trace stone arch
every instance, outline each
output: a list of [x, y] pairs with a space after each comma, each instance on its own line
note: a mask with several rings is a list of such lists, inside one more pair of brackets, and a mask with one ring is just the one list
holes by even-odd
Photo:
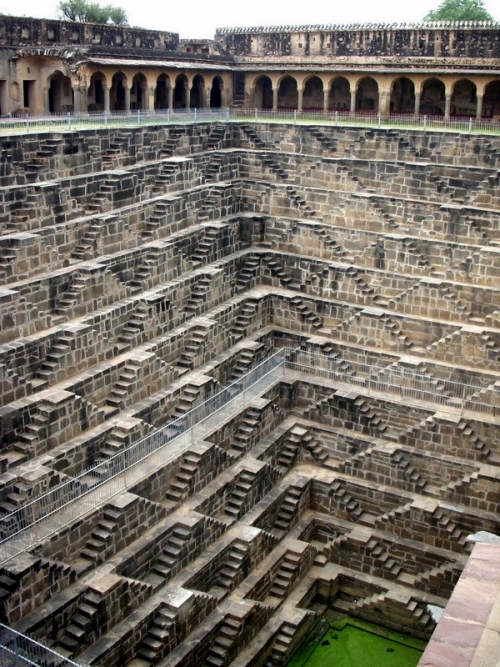
[[131, 89], [131, 109], [144, 110], [148, 107], [147, 101], [148, 89], [146, 76], [142, 72], [138, 72], [133, 77]]
[[379, 96], [379, 90], [377, 81], [372, 77], [367, 76], [362, 78], [357, 82], [356, 93], [356, 111], [370, 111], [377, 112], [378, 110]]
[[328, 108], [331, 110], [343, 111], [341, 110], [350, 111], [350, 99], [351, 101], [350, 85], [349, 81], [343, 76], [339, 76], [332, 80], [329, 86], [328, 103]]
[[103, 111], [105, 108], [105, 88], [107, 84], [107, 80], [105, 75], [102, 71], [97, 71], [92, 74], [90, 81], [89, 87], [87, 92], [88, 108], [89, 111]]
[[171, 86], [170, 77], [165, 73], [161, 73], [157, 78], [155, 91], [154, 108], [157, 109], [169, 109], [169, 90]]
[[63, 74], [61, 71], [57, 70], [48, 79], [48, 111], [51, 113], [61, 113], [74, 110], [74, 97], [71, 79]]
[[297, 80], [293, 77], [289, 75], [285, 75], [279, 82], [278, 93], [278, 108], [288, 110], [292, 109], [296, 110], [298, 107], [298, 87]]
[[262, 75], [255, 79], [253, 97], [253, 105], [255, 108], [266, 109], [273, 109], [273, 87], [271, 79], [267, 75]]
[[400, 114], [405, 113], [409, 113], [413, 114], [415, 111], [415, 85], [413, 81], [407, 77], [399, 77], [393, 81], [391, 88], [390, 99], [390, 112]]
[[500, 78], [487, 84], [485, 88], [483, 102], [483, 116], [486, 117], [500, 119]]
[[223, 105], [223, 97], [224, 83], [222, 78], [218, 75], [213, 78], [211, 87], [209, 104], [210, 108], [221, 108]]
[[188, 94], [189, 90], [188, 85], [188, 80], [185, 74], [179, 74], [176, 78], [175, 83], [173, 104], [175, 109], [184, 109], [188, 107]]
[[450, 107], [451, 115], [464, 116], [475, 116], [477, 107], [477, 85], [468, 79], [464, 78], [457, 81], [453, 84]]
[[312, 110], [323, 111], [323, 102], [324, 98], [323, 91], [323, 81], [317, 76], [311, 76], [304, 80], [303, 89], [303, 110]]
[[444, 116], [446, 107], [446, 91], [445, 84], [441, 81], [435, 78], [431, 78], [423, 82], [422, 89], [420, 107], [420, 114], [436, 115], [440, 115]]
[[201, 108], [205, 107], [205, 80], [201, 74], [197, 74], [193, 77], [190, 93], [190, 108]]
[[110, 106], [112, 110], [119, 111], [124, 111], [126, 108], [126, 95], [125, 90], [127, 86], [127, 78], [123, 72], [119, 71], [114, 74], [112, 80], [112, 84], [110, 94]]

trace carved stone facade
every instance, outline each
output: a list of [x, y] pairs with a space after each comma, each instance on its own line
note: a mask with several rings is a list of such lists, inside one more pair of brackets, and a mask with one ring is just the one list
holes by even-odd
[[149, 110], [219, 107], [235, 105], [260, 108], [373, 113], [423, 114], [437, 116], [465, 116], [490, 119], [500, 117], [500, 25], [488, 22], [444, 24], [332, 26], [220, 29], [213, 40], [180, 40], [176, 34], [128, 28], [0, 16], [0, 114], [27, 113]]

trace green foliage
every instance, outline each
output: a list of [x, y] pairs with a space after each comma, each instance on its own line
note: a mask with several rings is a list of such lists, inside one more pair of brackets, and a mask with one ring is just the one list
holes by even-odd
[[60, 0], [58, 7], [61, 18], [72, 21], [106, 24], [111, 23], [117, 25], [125, 25], [127, 22], [127, 16], [124, 9], [110, 5], [102, 6], [96, 2], [88, 2], [88, 0]]
[[426, 21], [492, 21], [493, 17], [489, 13], [485, 7], [483, 0], [443, 0], [439, 6], [435, 9], [430, 11], [422, 20]]

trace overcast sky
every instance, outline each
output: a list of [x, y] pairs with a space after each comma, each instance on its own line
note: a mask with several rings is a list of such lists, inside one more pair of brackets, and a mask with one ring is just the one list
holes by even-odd
[[[431, 9], [435, 8], [442, 0], [421, 0], [417, 1], [399, 0], [348, 0], [333, 2], [329, 0], [188, 0], [184, 2], [177, 0], [99, 0], [101, 5], [112, 4], [126, 9], [130, 25], [180, 33], [180, 38], [212, 38], [216, 27], [305, 24], [313, 24], [374, 22], [385, 23], [419, 21]], [[23, 16], [58, 18], [58, 0], [0, 0], [0, 13]], [[500, 0], [484, 0], [485, 6], [496, 20], [500, 20]]]

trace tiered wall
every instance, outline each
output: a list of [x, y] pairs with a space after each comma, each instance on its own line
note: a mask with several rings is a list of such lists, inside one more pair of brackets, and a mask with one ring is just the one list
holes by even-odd
[[[481, 529], [498, 533], [500, 441], [497, 423], [500, 406], [500, 319], [498, 281], [500, 266], [499, 140], [494, 137], [284, 125], [202, 124], [178, 127], [80, 132], [62, 136], [12, 137], [1, 143], [0, 268], [2, 275], [0, 345], [1, 430], [0, 519], [8, 527], [9, 514], [56, 485], [101, 463], [198, 405], [209, 393], [240, 378], [281, 345], [294, 348], [295, 369], [233, 414], [221, 414], [219, 424], [172, 454], [168, 462], [88, 514], [1, 566], [1, 619], [77, 660], [90, 665], [283, 665], [324, 605], [428, 639], [434, 626], [426, 605], [445, 606], [471, 550], [466, 536]], [[431, 388], [426, 401], [399, 396], [397, 380]], [[316, 375], [299, 372], [313, 358], [320, 372]], [[97, 481], [90, 471], [78, 482], [90, 488]]]

